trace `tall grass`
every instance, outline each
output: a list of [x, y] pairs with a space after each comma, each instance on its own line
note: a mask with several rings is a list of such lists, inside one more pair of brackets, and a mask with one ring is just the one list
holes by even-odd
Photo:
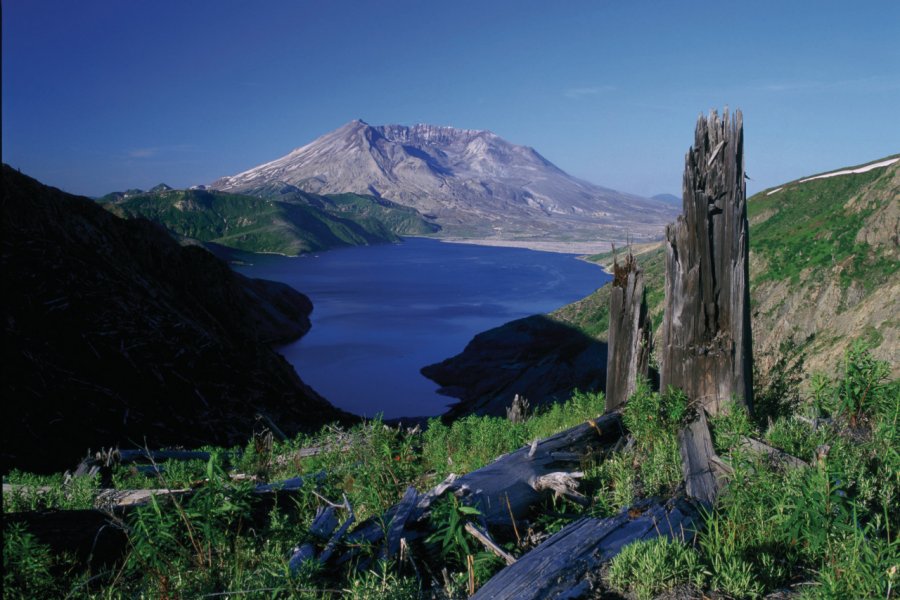
[[[371, 568], [356, 569], [358, 562], [327, 569], [310, 562], [292, 575], [287, 562], [294, 546], [313, 539], [308, 528], [322, 499], [348, 497], [359, 520], [379, 515], [399, 499], [408, 485], [426, 491], [450, 472], [463, 473], [481, 467], [503, 454], [603, 413], [603, 394], [576, 393], [568, 402], [539, 411], [521, 424], [494, 417], [469, 417], [448, 425], [434, 419], [424, 432], [388, 427], [378, 419], [347, 429], [327, 427], [318, 434], [281, 443], [251, 441], [246, 448], [214, 453], [210, 462], [165, 465], [151, 476], [126, 466], [112, 472], [118, 486], [157, 487], [195, 485], [194, 493], [183, 499], [158, 499], [132, 512], [127, 522], [129, 546], [123, 561], [106, 571], [92, 573], [69, 556], [57, 556], [21, 527], [4, 526], [4, 597], [212, 597], [377, 598], [466, 597], [469, 573], [480, 584], [501, 566], [462, 532], [466, 520], [479, 520], [469, 507], [449, 499], [438, 503], [427, 527], [430, 541], [410, 549], [414, 563], [381, 561], [376, 548], [358, 547], [355, 561], [369, 561]], [[712, 420], [715, 447], [735, 472], [690, 547], [673, 540], [630, 545], [609, 566], [606, 585], [635, 597], [688, 593], [753, 598], [793, 585], [807, 598], [887, 598], [900, 585], [900, 510], [900, 386], [887, 380], [888, 369], [859, 345], [852, 346], [837, 378], [820, 377], [808, 398], [786, 389], [797, 412], [774, 411], [771, 421], [755, 420], [737, 407]], [[623, 419], [635, 442], [628, 448], [584, 466], [586, 491], [593, 502], [587, 509], [550, 504], [530, 525], [538, 537], [559, 529], [584, 512], [598, 516], [616, 513], [641, 498], [679, 494], [681, 479], [677, 432], [691, 416], [689, 400], [673, 389], [661, 394], [642, 383], [624, 408]], [[63, 476], [41, 478], [13, 472], [7, 481], [49, 486], [48, 494], [3, 497], [5, 511], [91, 506], [99, 484], [93, 479], [64, 484]], [[251, 483], [232, 480], [228, 469], [235, 467], [271, 480], [303, 475], [316, 480], [289, 503], [261, 513]], [[809, 468], [787, 469], [742, 448], [741, 436], [756, 436], [810, 463]], [[297, 449], [317, 445], [319, 454], [298, 459]], [[526, 551], [515, 539], [499, 539], [512, 552]], [[783, 398], [771, 397], [772, 406], [783, 406]], [[434, 579], [442, 590], [428, 589]]]

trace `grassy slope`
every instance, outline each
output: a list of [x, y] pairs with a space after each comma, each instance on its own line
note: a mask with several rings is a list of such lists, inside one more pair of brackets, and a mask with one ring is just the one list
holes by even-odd
[[[324, 569], [309, 564], [292, 577], [287, 575], [292, 548], [306, 541], [323, 546], [308, 530], [322, 498], [348, 497], [359, 520], [377, 515], [398, 501], [409, 484], [426, 491], [449, 473], [475, 470], [497, 456], [602, 412], [603, 394], [579, 395], [518, 425], [497, 417], [468, 417], [447, 427], [434, 419], [425, 432], [390, 428], [375, 420], [347, 430], [327, 427], [319, 435], [267, 446], [262, 437], [230, 453], [215, 453], [209, 464], [166, 462], [162, 476], [150, 476], [126, 467], [113, 467], [112, 480], [117, 488], [198, 486], [195, 494], [182, 504], [162, 502], [141, 508], [129, 518], [129, 548], [122, 566], [88, 573], [64, 556], [54, 556], [22, 530], [7, 524], [4, 533], [4, 592], [11, 597], [61, 597], [72, 591], [79, 597], [190, 597], [250, 590], [276, 597], [319, 598], [466, 598], [466, 555], [474, 555], [473, 579], [480, 587], [503, 563], [485, 553], [462, 531], [465, 523], [478, 517], [453, 498], [439, 500], [424, 526], [431, 535], [410, 545], [417, 571], [405, 563], [372, 561], [374, 571], [337, 565]], [[802, 598], [885, 597], [900, 550], [896, 534], [900, 515], [891, 510], [900, 494], [897, 413], [898, 382], [886, 383], [887, 366], [855, 350], [836, 379], [824, 382], [808, 403], [758, 417], [759, 427], [738, 410], [713, 420], [715, 444], [720, 455], [736, 472], [693, 544], [638, 543], [602, 571], [589, 574], [594, 590], [612, 589], [642, 597], [758, 597], [778, 589], [803, 590]], [[642, 498], [677, 494], [681, 477], [677, 433], [689, 416], [687, 399], [678, 394], [658, 395], [642, 385], [625, 407], [623, 420], [635, 441], [622, 450], [584, 461], [586, 506], [548, 499], [529, 522], [527, 540], [517, 542], [518, 532], [491, 531], [497, 541], [518, 557], [542, 539], [582, 516], [604, 517], [616, 514]], [[272, 510], [264, 520], [248, 527], [253, 500], [249, 485], [228, 482], [227, 468], [275, 479], [323, 472], [318, 495], [302, 494], [295, 503]], [[61, 475], [42, 478], [13, 472], [10, 482], [52, 487], [48, 495], [5, 493], [3, 511], [89, 507], [97, 496], [97, 479], [79, 478], [66, 489]], [[814, 464], [819, 447], [829, 448], [817, 466], [790, 471], [741, 449], [740, 435], [753, 435]], [[827, 424], [814, 428], [790, 413], [795, 409], [813, 416], [831, 416]], [[297, 447], [326, 447], [325, 453], [301, 459], [292, 456]], [[379, 557], [381, 547], [360, 548], [360, 559]], [[448, 572], [440, 579], [415, 579], [423, 568], [428, 573]]]
[[159, 223], [181, 236], [252, 252], [271, 252], [293, 255], [335, 247], [397, 241], [400, 235], [430, 233], [433, 229], [413, 210], [380, 202], [372, 198], [347, 194], [334, 197], [304, 195], [289, 202], [250, 196], [200, 190], [172, 190], [155, 193], [143, 193], [103, 204], [114, 213], [125, 218], [144, 217]]
[[[863, 337], [871, 341], [876, 357], [891, 361], [896, 377], [898, 367], [895, 356], [898, 340], [898, 295], [900, 264], [895, 238], [900, 184], [900, 165], [865, 172], [785, 185], [776, 193], [759, 192], [748, 200], [751, 249], [751, 295], [755, 352], [764, 371], [775, 366], [775, 355], [791, 361], [803, 356], [812, 370], [830, 368], [837, 364], [852, 338]], [[604, 337], [608, 326], [608, 290], [604, 287], [586, 298], [555, 311], [553, 316], [577, 327], [591, 336]], [[661, 243], [634, 248], [640, 265], [644, 268], [649, 307], [656, 328], [661, 322], [664, 297], [665, 263], [664, 247]], [[605, 253], [586, 258], [609, 267], [613, 254]]]
[[[868, 293], [898, 271], [898, 263], [885, 253], [858, 239], [859, 232], [865, 227], [868, 219], [891, 198], [879, 192], [892, 192], [894, 202], [900, 193], [892, 180], [897, 167], [875, 169], [866, 173], [845, 175], [800, 183], [787, 184], [779, 191], [770, 195], [764, 192], [754, 195], [748, 203], [748, 217], [751, 222], [751, 247], [765, 262], [765, 269], [757, 268], [751, 276], [754, 287], [767, 281], [788, 280], [792, 284], [800, 284], [801, 276], [815, 278], [837, 276], [843, 289], [859, 283]], [[867, 197], [851, 204], [852, 200], [862, 193]]]

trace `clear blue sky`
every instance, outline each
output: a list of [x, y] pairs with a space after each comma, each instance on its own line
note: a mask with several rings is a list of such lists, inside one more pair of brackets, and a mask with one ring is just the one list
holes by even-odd
[[357, 117], [373, 124], [421, 122], [491, 130], [513, 142], [531, 146], [568, 172], [598, 184], [639, 194], [680, 193], [682, 164], [698, 113], [726, 105], [744, 109], [747, 162], [751, 192], [804, 175], [867, 161], [900, 151], [900, 4], [897, 0], [729, 2], [659, 1], [366, 1], [4, 0], [2, 4], [2, 160], [54, 186], [89, 195], [165, 182], [176, 187], [208, 182], [278, 157]]

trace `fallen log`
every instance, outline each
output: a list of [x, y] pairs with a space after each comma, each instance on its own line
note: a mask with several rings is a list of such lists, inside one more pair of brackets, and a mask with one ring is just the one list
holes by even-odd
[[391, 520], [387, 526], [386, 540], [383, 551], [383, 558], [387, 558], [392, 556], [398, 552], [400, 548], [400, 541], [402, 538], [406, 524], [416, 507], [418, 498], [418, 494], [414, 487], [408, 487]]
[[809, 463], [799, 458], [759, 440], [744, 436], [746, 437], [742, 437], [741, 447], [755, 452], [767, 455], [773, 462], [785, 465], [787, 467], [793, 469], [809, 467]]
[[[83, 563], [95, 567], [114, 563], [122, 557], [127, 547], [127, 518], [139, 507], [146, 504], [154, 497], [188, 499], [195, 489], [177, 489], [115, 490], [102, 490], [96, 501], [98, 508], [78, 510], [47, 510], [4, 513], [5, 524], [19, 523], [41, 543], [49, 545], [54, 553], [71, 552]], [[276, 483], [259, 485], [253, 490], [256, 501], [253, 506], [251, 521], [258, 522], [268, 517], [272, 507], [276, 505], [286, 505], [295, 498], [305, 482], [320, 480], [322, 473], [306, 478], [299, 477]], [[33, 491], [40, 488], [3, 484], [3, 494]]]
[[132, 450], [116, 450], [110, 453], [110, 458], [107, 463], [116, 462], [122, 464], [126, 464], [134, 462], [145, 461], [158, 462], [166, 460], [197, 460], [208, 461], [211, 457], [210, 452], [200, 451], [158, 450], [152, 451], [144, 449], [136, 449]]
[[598, 570], [601, 564], [611, 559], [625, 546], [634, 542], [662, 536], [685, 541], [691, 541], [699, 516], [698, 506], [686, 499], [673, 499], [665, 502], [633, 507], [613, 517], [602, 519], [586, 517], [572, 523], [546, 540], [536, 548], [496, 574], [478, 590], [472, 599], [485, 600], [538, 600], [557, 598], [574, 598], [586, 595], [591, 589], [587, 575]]
[[[160, 497], [186, 494], [193, 491], [189, 488], [159, 488], [155, 489], [135, 489], [131, 490], [99, 489], [94, 501], [94, 508], [103, 509], [108, 509], [145, 504], [154, 496]], [[51, 486], [33, 486], [3, 483], [2, 488], [3, 494], [9, 496], [21, 495], [26, 496], [42, 496], [56, 492], [60, 488]]]
[[[453, 493], [465, 504], [479, 509], [479, 521], [488, 528], [517, 530], [517, 521], [526, 518], [534, 507], [547, 497], [548, 493], [555, 490], [547, 484], [554, 479], [566, 481], [568, 485], [562, 488], [574, 493], [574, 480], [580, 473], [575, 470], [561, 472], [561, 468], [580, 466], [581, 460], [602, 449], [607, 449], [617, 441], [624, 433], [619, 413], [610, 413], [531, 444], [497, 459], [487, 466], [459, 477], [453, 475], [427, 493], [419, 496], [413, 509], [405, 520], [404, 528], [396, 534], [410, 542], [424, 536], [425, 532], [422, 523], [427, 517], [432, 503], [446, 493]], [[385, 539], [385, 523], [393, 522], [404, 503], [391, 506], [381, 517], [368, 519], [359, 525], [347, 538], [347, 543], [352, 546], [379, 544]], [[354, 556], [352, 551], [338, 558], [338, 564], [348, 561]], [[568, 496], [576, 500], [575, 493]]]
[[[487, 527], [511, 527], [510, 513], [517, 521], [527, 516], [531, 508], [546, 497], [547, 476], [557, 473], [568, 473], [570, 482], [575, 478], [581, 460], [593, 452], [611, 446], [624, 434], [619, 413], [610, 413], [591, 422], [579, 425], [539, 441], [533, 450], [527, 446], [497, 459], [489, 465], [460, 477], [450, 486], [450, 491], [458, 495], [467, 504], [478, 508]], [[569, 472], [562, 469], [569, 466]]]

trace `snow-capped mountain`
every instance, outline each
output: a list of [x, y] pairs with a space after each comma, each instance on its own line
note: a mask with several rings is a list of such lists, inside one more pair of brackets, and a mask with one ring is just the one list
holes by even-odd
[[466, 130], [421, 124], [409, 127], [397, 125], [373, 126], [357, 119], [276, 160], [213, 183], [212, 187], [223, 191], [264, 194], [283, 184], [319, 194], [349, 192], [376, 195], [417, 209], [440, 224], [449, 236], [510, 238], [543, 236], [559, 239], [621, 240], [628, 236], [639, 239], [661, 236], [664, 224], [672, 220], [677, 211], [669, 204], [597, 186], [570, 176], [529, 147], [513, 144], [488, 131]]

